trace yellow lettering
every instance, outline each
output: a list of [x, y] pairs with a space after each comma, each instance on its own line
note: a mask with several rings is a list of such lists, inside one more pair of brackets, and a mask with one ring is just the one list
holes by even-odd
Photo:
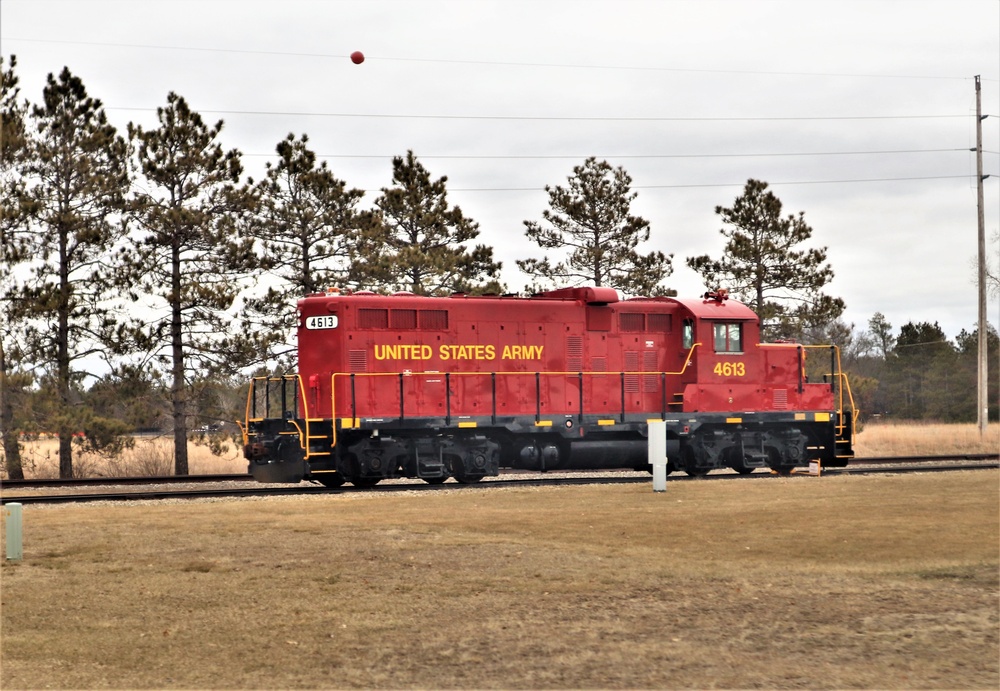
[[538, 345], [505, 345], [503, 348], [501, 358], [505, 360], [538, 360], [542, 358], [544, 346]]
[[441, 344], [438, 350], [439, 357], [443, 360], [492, 360], [496, 358], [496, 350], [494, 345], [447, 345]]
[[427, 360], [431, 359], [433, 352], [429, 345], [409, 344], [374, 344], [374, 355], [377, 360]]
[[713, 373], [719, 376], [726, 377], [742, 377], [746, 376], [746, 370], [745, 363], [741, 362], [737, 362], [733, 363], [729, 362], [724, 363], [718, 362], [713, 369]]
[[[376, 360], [431, 360], [434, 356], [434, 351], [430, 345], [416, 344], [374, 344], [374, 356]], [[499, 347], [491, 344], [483, 345], [464, 345], [442, 344], [438, 346], [437, 355], [442, 361], [471, 360], [496, 360]], [[499, 353], [502, 360], [540, 360], [543, 355], [544, 345], [504, 345]]]

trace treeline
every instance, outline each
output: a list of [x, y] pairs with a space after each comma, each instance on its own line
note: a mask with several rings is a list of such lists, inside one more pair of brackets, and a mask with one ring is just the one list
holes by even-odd
[[[0, 369], [0, 424], [5, 468], [11, 478], [21, 474], [18, 441], [24, 433], [52, 432], [60, 438], [60, 475], [72, 477], [74, 445], [112, 455], [128, 444], [135, 430], [160, 430], [174, 435], [175, 472], [186, 474], [188, 433], [241, 417], [243, 381], [250, 372], [293, 371], [296, 298], [329, 287], [424, 294], [507, 293], [492, 247], [477, 242], [480, 225], [447, 198], [447, 177], [434, 178], [411, 151], [392, 159], [391, 182], [365, 207], [364, 192], [342, 181], [310, 150], [308, 136], [290, 134], [276, 144], [276, 157], [258, 181], [244, 175], [241, 152], [222, 145], [223, 122], [208, 123], [179, 95], [169, 92], [152, 128], [130, 123], [123, 133], [108, 122], [103, 105], [68, 68], [48, 76], [40, 104], [21, 99], [15, 57], [0, 61]], [[718, 255], [686, 258], [708, 288], [722, 287], [760, 313], [766, 337], [839, 344], [855, 377], [860, 408], [896, 416], [955, 420], [974, 419], [975, 333], [949, 343], [936, 325], [907, 324], [896, 338], [879, 314], [862, 334], [842, 322], [844, 302], [823, 292], [833, 276], [824, 248], [808, 247], [812, 232], [802, 213], [788, 216], [765, 182], [750, 179], [731, 207], [716, 206], [725, 242]], [[525, 278], [524, 291], [583, 284], [614, 287], [627, 295], [669, 295], [674, 255], [641, 249], [650, 239], [650, 222], [631, 213], [632, 179], [624, 169], [589, 157], [561, 185], [545, 186], [550, 202], [539, 220], [525, 220], [525, 244], [538, 249], [516, 264]]]

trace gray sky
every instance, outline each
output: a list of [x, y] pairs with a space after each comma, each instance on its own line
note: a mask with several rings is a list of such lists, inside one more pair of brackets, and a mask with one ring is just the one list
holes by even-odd
[[[247, 174], [259, 178], [278, 141], [290, 133], [309, 135], [311, 146], [349, 186], [365, 189], [367, 206], [391, 180], [391, 157], [412, 149], [434, 177], [448, 176], [449, 200], [481, 224], [479, 240], [494, 247], [509, 289], [520, 290], [526, 282], [513, 261], [539, 254], [524, 236], [524, 219], [539, 220], [549, 200], [542, 187], [561, 184], [588, 155], [627, 169], [639, 194], [632, 211], [651, 222], [651, 248], [674, 254], [675, 272], [666, 283], [686, 296], [705, 290], [684, 259], [701, 254], [720, 255], [724, 244], [715, 205], [730, 206], [749, 177], [768, 181], [789, 214], [801, 211], [814, 230], [812, 246], [825, 246], [836, 278], [827, 291], [847, 301], [846, 319], [861, 329], [880, 310], [897, 330], [908, 321], [937, 321], [950, 337], [975, 328], [977, 236], [974, 75], [982, 75], [983, 140], [988, 253], [996, 266], [1000, 180], [1000, 0], [579, 0], [573, 1], [321, 0], [1, 0], [0, 52], [17, 56], [22, 95], [37, 104], [47, 75], [67, 66], [106, 107], [110, 120], [123, 131], [129, 121], [155, 127], [155, 111], [174, 90], [209, 121], [224, 120], [222, 144], [242, 151]], [[991, 323], [998, 325], [997, 298], [990, 298]], [[366, 62], [355, 66], [347, 56], [363, 50]]]

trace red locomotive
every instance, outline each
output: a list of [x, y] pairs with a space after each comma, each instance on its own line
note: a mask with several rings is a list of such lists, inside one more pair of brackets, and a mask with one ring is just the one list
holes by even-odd
[[650, 420], [666, 421], [669, 468], [697, 475], [723, 467], [746, 473], [765, 466], [782, 473], [816, 460], [827, 466], [844, 466], [853, 455], [854, 411], [836, 347], [828, 346], [830, 368], [812, 382], [806, 372], [806, 346], [786, 343], [760, 344], [758, 317], [721, 290], [698, 299], [640, 298], [621, 300], [612, 288], [586, 287], [555, 290], [528, 297], [473, 296], [425, 297], [402, 293], [386, 296], [368, 292], [316, 294], [299, 300], [298, 374], [252, 379], [247, 402], [243, 449], [253, 476], [263, 482], [298, 482], [304, 478], [330, 485], [371, 485], [386, 477], [415, 477], [437, 484], [451, 477], [468, 484], [507, 468], [542, 470], [589, 468], [648, 468], [645, 437]]

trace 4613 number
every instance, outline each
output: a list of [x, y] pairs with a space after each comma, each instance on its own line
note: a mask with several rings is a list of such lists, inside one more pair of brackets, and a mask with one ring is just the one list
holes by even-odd
[[725, 377], [742, 377], [746, 375], [746, 370], [744, 362], [718, 362], [713, 369], [714, 374]]

